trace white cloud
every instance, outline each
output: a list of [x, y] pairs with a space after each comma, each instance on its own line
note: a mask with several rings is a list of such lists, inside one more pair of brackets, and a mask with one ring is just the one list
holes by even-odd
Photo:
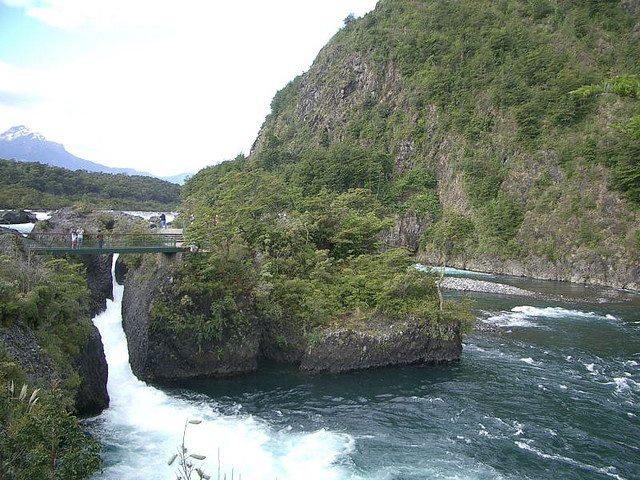
[[98, 28], [105, 48], [83, 52], [51, 67], [26, 69], [0, 62], [0, 89], [40, 99], [26, 106], [0, 106], [0, 128], [23, 123], [54, 140], [63, 142], [72, 153], [93, 161], [165, 174], [192, 171], [234, 156], [241, 151], [247, 153], [268, 110], [275, 91], [308, 67], [318, 51], [338, 28], [348, 13], [361, 14], [375, 5], [375, 0], [321, 0], [302, 2], [298, 0], [237, 0], [233, 2], [140, 0], [58, 0], [34, 1], [2, 0], [23, 6], [29, 14], [50, 25], [79, 32]]

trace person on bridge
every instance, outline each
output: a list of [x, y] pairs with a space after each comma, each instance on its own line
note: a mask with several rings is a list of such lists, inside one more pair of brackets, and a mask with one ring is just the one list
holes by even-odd
[[81, 226], [77, 231], [77, 247], [80, 248], [83, 246], [83, 242], [84, 230]]
[[98, 248], [103, 248], [104, 242], [104, 236], [102, 232], [103, 231], [98, 231], [97, 236], [96, 236]]
[[166, 227], [166, 217], [165, 213], [161, 213], [159, 219], [160, 217], [161, 229], [165, 229]]
[[72, 229], [71, 232], [71, 249], [76, 249], [77, 247], [77, 233], [75, 229]]

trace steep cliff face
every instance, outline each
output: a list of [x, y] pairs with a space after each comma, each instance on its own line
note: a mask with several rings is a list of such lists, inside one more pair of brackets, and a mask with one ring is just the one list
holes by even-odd
[[81, 260], [86, 267], [87, 283], [90, 293], [90, 311], [92, 317], [106, 309], [106, 300], [109, 299], [113, 300], [113, 283], [111, 269], [113, 259], [113, 255], [86, 255], [81, 257]]
[[[310, 152], [347, 144], [364, 149], [372, 156], [385, 155], [393, 165], [367, 185], [388, 204], [396, 225], [383, 237], [388, 243], [415, 249], [420, 239], [424, 247], [421, 258], [434, 259], [439, 253], [428, 227], [454, 213], [467, 217], [475, 228], [454, 262], [492, 271], [637, 289], [640, 282], [640, 220], [637, 175], [638, 141], [622, 136], [613, 125], [640, 110], [637, 102], [606, 97], [584, 100], [570, 96], [569, 91], [615, 73], [636, 72], [640, 49], [638, 6], [636, 1], [593, 3], [561, 1], [526, 2], [381, 0], [374, 12], [344, 27], [322, 51], [308, 72], [295, 79], [274, 97], [271, 110], [253, 147], [250, 159], [258, 166], [288, 175], [297, 163], [308, 161]], [[422, 169], [434, 173], [440, 211], [427, 215], [416, 201], [421, 193], [416, 190], [393, 197], [394, 188], [409, 172]]]
[[[181, 286], [180, 259], [171, 262], [147, 256], [137, 268], [128, 270], [123, 301], [123, 324], [127, 337], [132, 369], [138, 378], [154, 382], [166, 382], [195, 377], [219, 377], [255, 371], [261, 358], [296, 365], [303, 371], [316, 372], [329, 371], [334, 372], [409, 364], [432, 364], [459, 360], [462, 351], [461, 334], [461, 322], [437, 323], [414, 319], [393, 319], [391, 315], [378, 315], [374, 318], [353, 320], [343, 327], [334, 326], [315, 329], [306, 335], [300, 323], [281, 323], [255, 313], [248, 300], [242, 308], [242, 316], [226, 319], [225, 326], [215, 340], [205, 336], [211, 325], [199, 316], [217, 296], [214, 289], [196, 295], [193, 286], [184, 285], [191, 294], [185, 294]], [[179, 318], [174, 318], [160, 305], [185, 305]], [[178, 291], [182, 292], [180, 298], [170, 298]]]
[[109, 396], [107, 390], [108, 368], [104, 352], [101, 336], [97, 328], [93, 324], [86, 341], [73, 361], [73, 367], [80, 377], [80, 381], [75, 400], [76, 410], [83, 415], [97, 415], [109, 406]]
[[[137, 377], [144, 380], [159, 382], [198, 377], [217, 377], [254, 371], [257, 367], [260, 333], [255, 317], [248, 308], [238, 330], [224, 329], [218, 338], [205, 337], [205, 332], [185, 321], [182, 330], [179, 325], [173, 328], [168, 324], [169, 319], [154, 314], [154, 303], [162, 301], [182, 300], [169, 298], [176, 262], [180, 262], [178, 257], [171, 258], [164, 255], [147, 255], [140, 266], [134, 270], [129, 270], [126, 277], [123, 301], [123, 325], [127, 338], [131, 367]], [[193, 306], [194, 315], [198, 315], [197, 306]], [[175, 319], [181, 325], [182, 319]]]
[[[0, 233], [0, 247], [3, 251], [0, 278], [5, 286], [0, 303], [0, 352], [23, 372], [26, 382], [30, 385], [48, 389], [57, 384], [73, 394], [77, 412], [82, 415], [97, 414], [109, 405], [107, 389], [107, 365], [99, 332], [89, 319], [101, 310], [100, 306], [110, 294], [110, 282], [103, 282], [93, 269], [93, 279], [86, 279], [78, 265], [59, 259], [28, 258], [24, 252], [25, 239], [16, 232], [4, 229]], [[94, 288], [90, 291], [86, 285], [93, 282]], [[0, 374], [5, 374], [4, 365], [0, 365]]]

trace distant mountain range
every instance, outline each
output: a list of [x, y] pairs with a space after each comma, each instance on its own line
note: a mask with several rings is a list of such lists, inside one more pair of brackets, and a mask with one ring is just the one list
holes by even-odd
[[[121, 174], [147, 176], [155, 176], [147, 172], [143, 172], [128, 168], [119, 168], [107, 166], [80, 158], [66, 151], [63, 145], [46, 139], [43, 135], [32, 131], [24, 125], [12, 127], [0, 136], [0, 158], [7, 159], [13, 159], [17, 161], [37, 162], [51, 166], [61, 167], [71, 170], [85, 170], [89, 172], [98, 172], [114, 174]], [[191, 173], [183, 173], [177, 175], [165, 177], [156, 177], [179, 185], [184, 183], [185, 178], [191, 175]]]

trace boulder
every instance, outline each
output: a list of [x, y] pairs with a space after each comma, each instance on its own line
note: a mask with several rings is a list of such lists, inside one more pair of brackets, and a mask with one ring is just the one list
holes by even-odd
[[344, 328], [329, 328], [321, 331], [317, 338], [312, 341], [304, 355], [300, 366], [301, 370], [313, 372], [340, 372], [378, 367], [406, 365], [423, 365], [458, 361], [461, 355], [462, 347], [459, 325], [454, 323], [438, 328], [430, 328], [430, 324], [414, 320], [404, 320], [391, 323], [382, 322], [377, 325], [366, 325]]
[[36, 215], [30, 212], [22, 210], [8, 210], [6, 211], [0, 211], [0, 224], [16, 224], [33, 223], [37, 221]]

